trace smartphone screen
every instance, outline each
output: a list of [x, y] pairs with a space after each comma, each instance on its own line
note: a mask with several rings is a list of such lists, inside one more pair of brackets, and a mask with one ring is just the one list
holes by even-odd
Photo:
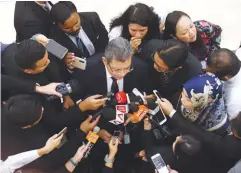
[[49, 42], [46, 46], [46, 50], [50, 53], [57, 57], [57, 58], [62, 59], [64, 58], [68, 51], [69, 50], [55, 41], [51, 39], [50, 41], [49, 39]]
[[120, 131], [114, 131], [113, 136], [112, 134], [113, 142], [114, 144], [118, 138], [119, 140]]
[[151, 157], [153, 163], [155, 167], [158, 171], [160, 173], [168, 173], [169, 172], [164, 161], [159, 153]]

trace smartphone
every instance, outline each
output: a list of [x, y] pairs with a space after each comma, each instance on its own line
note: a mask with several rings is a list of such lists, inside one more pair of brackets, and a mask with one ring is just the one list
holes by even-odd
[[166, 165], [164, 161], [159, 153], [156, 154], [151, 157], [151, 159], [154, 165], [158, 172], [159, 173], [169, 173], [169, 172]]
[[85, 58], [83, 58], [75, 57], [74, 59], [73, 66], [82, 70], [85, 70], [87, 65], [87, 62]]
[[114, 131], [113, 135], [112, 136], [113, 140], [113, 144], [115, 144], [116, 140], [120, 139], [119, 138], [120, 132], [122, 131]]
[[[160, 105], [159, 107], [161, 112], [162, 113], [158, 114], [159, 115], [154, 118], [158, 121], [158, 122], [160, 125], [164, 124], [167, 120], [167, 119]], [[161, 98], [162, 98], [160, 94], [157, 90], [153, 90], [153, 92], [157, 98], [157, 100], [161, 100]]]
[[153, 90], [153, 92], [157, 98], [157, 99], [161, 100], [162, 98], [162, 97], [158, 91], [157, 90]]
[[58, 133], [56, 138], [57, 138], [63, 134], [65, 134], [67, 131], [67, 127], [66, 127], [63, 129]]
[[61, 45], [55, 41], [51, 39], [51, 41], [50, 39], [47, 45], [46, 44], [46, 49], [47, 51], [55, 56], [60, 59], [63, 59], [68, 52], [68, 49], [65, 47]]

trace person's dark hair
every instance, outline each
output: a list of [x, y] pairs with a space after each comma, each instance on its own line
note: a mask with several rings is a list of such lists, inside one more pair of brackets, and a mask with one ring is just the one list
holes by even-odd
[[42, 105], [40, 100], [39, 100], [37, 96], [30, 95], [26, 95], [22, 94], [24, 95], [18, 95], [10, 97], [6, 104], [4, 106], [4, 111], [3, 113], [5, 118], [10, 125], [17, 127], [24, 127], [30, 125], [31, 125], [38, 120], [39, 120], [42, 114]]
[[233, 132], [234, 130], [241, 139], [241, 112], [239, 112], [238, 116], [235, 118], [231, 120], [231, 126]]
[[111, 22], [110, 26], [110, 30], [115, 27], [117, 26], [121, 26], [122, 24], [123, 28], [122, 34], [121, 36], [129, 40], [130, 38], [130, 36], [128, 26], [130, 23], [142, 25], [140, 26], [146, 26], [148, 27], [148, 31], [145, 37], [144, 38], [148, 40], [154, 38], [159, 38], [160, 34], [159, 25], [159, 18], [157, 14], [153, 12], [153, 10], [148, 6], [144, 4], [140, 3], [137, 3], [134, 5], [129, 6], [127, 10], [122, 14], [118, 17], [113, 19]]
[[[163, 39], [170, 39], [176, 37], [176, 26], [178, 22], [182, 16], [185, 16], [191, 19], [190, 16], [185, 13], [181, 11], [174, 11], [170, 13], [169, 13], [166, 18]], [[189, 43], [191, 50], [194, 54], [203, 55], [206, 53], [206, 49], [204, 45], [203, 41], [200, 34], [198, 30], [197, 31], [197, 38], [195, 42]]]
[[20, 42], [17, 46], [17, 48], [15, 56], [15, 60], [18, 66], [23, 69], [31, 69], [35, 68], [36, 64], [37, 61], [41, 60], [44, 56], [46, 52], [46, 49], [42, 44], [30, 39], [28, 39]]
[[197, 155], [198, 155], [198, 154], [201, 150], [201, 142], [194, 137], [190, 135], [183, 135], [182, 137], [181, 135], [181, 140], [178, 142], [177, 143], [175, 147], [175, 154], [178, 156], [184, 156], [193, 157]]
[[215, 75], [220, 78], [221, 78], [227, 75], [234, 76], [240, 71], [241, 67], [241, 62], [237, 56], [231, 50], [224, 48], [220, 48], [212, 53], [211, 55], [207, 60], [207, 64], [209, 68], [214, 68], [216, 71]]
[[64, 24], [67, 19], [75, 12], [77, 12], [77, 9], [75, 5], [70, 1], [59, 1], [58, 3], [54, 4], [51, 10], [50, 15], [53, 21], [53, 22], [57, 24], [58, 23]]
[[170, 40], [164, 40], [162, 46], [157, 49], [157, 53], [158, 55], [165, 63], [169, 68], [170, 69], [174, 69], [181, 66], [185, 63], [188, 56], [188, 50], [187, 46], [183, 43], [177, 40], [173, 39], [168, 39]]

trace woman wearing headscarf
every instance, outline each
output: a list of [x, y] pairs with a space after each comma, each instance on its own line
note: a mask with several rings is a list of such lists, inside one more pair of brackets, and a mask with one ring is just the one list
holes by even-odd
[[209, 131], [212, 131], [218, 134], [222, 135], [226, 135], [230, 133], [229, 120], [227, 112], [224, 104], [223, 93], [223, 85], [221, 81], [213, 74], [207, 73], [208, 74], [199, 75], [193, 78], [186, 82], [183, 86], [183, 90], [181, 96], [181, 111], [183, 116], [192, 122], [199, 125], [203, 128]]

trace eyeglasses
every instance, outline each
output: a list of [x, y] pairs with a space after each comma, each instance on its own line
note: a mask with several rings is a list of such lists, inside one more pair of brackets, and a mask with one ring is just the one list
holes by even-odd
[[160, 76], [159, 77], [161, 81], [160, 85], [163, 87], [166, 87], [169, 82], [169, 77], [173, 75], [179, 68], [173, 69], [174, 70], [165, 71], [156, 63], [154, 59], [154, 54], [155, 54], [154, 52], [151, 56], [152, 60], [157, 67], [157, 71], [160, 72]]
[[163, 70], [163, 68], [158, 65], [155, 61], [154, 57], [155, 53], [154, 52], [151, 56], [152, 60], [157, 67], [159, 72], [162, 72], [166, 74], [170, 73], [174, 73], [179, 69], [181, 69], [179, 67], [174, 69], [169, 69], [166, 71], [167, 70]]
[[126, 74], [132, 71], [133, 71], [134, 68], [133, 65], [132, 63], [129, 67], [122, 69], [120, 69], [116, 70], [111, 67], [109, 63], [108, 65], [110, 68], [113, 74], [116, 74], [121, 75], [122, 73]]

